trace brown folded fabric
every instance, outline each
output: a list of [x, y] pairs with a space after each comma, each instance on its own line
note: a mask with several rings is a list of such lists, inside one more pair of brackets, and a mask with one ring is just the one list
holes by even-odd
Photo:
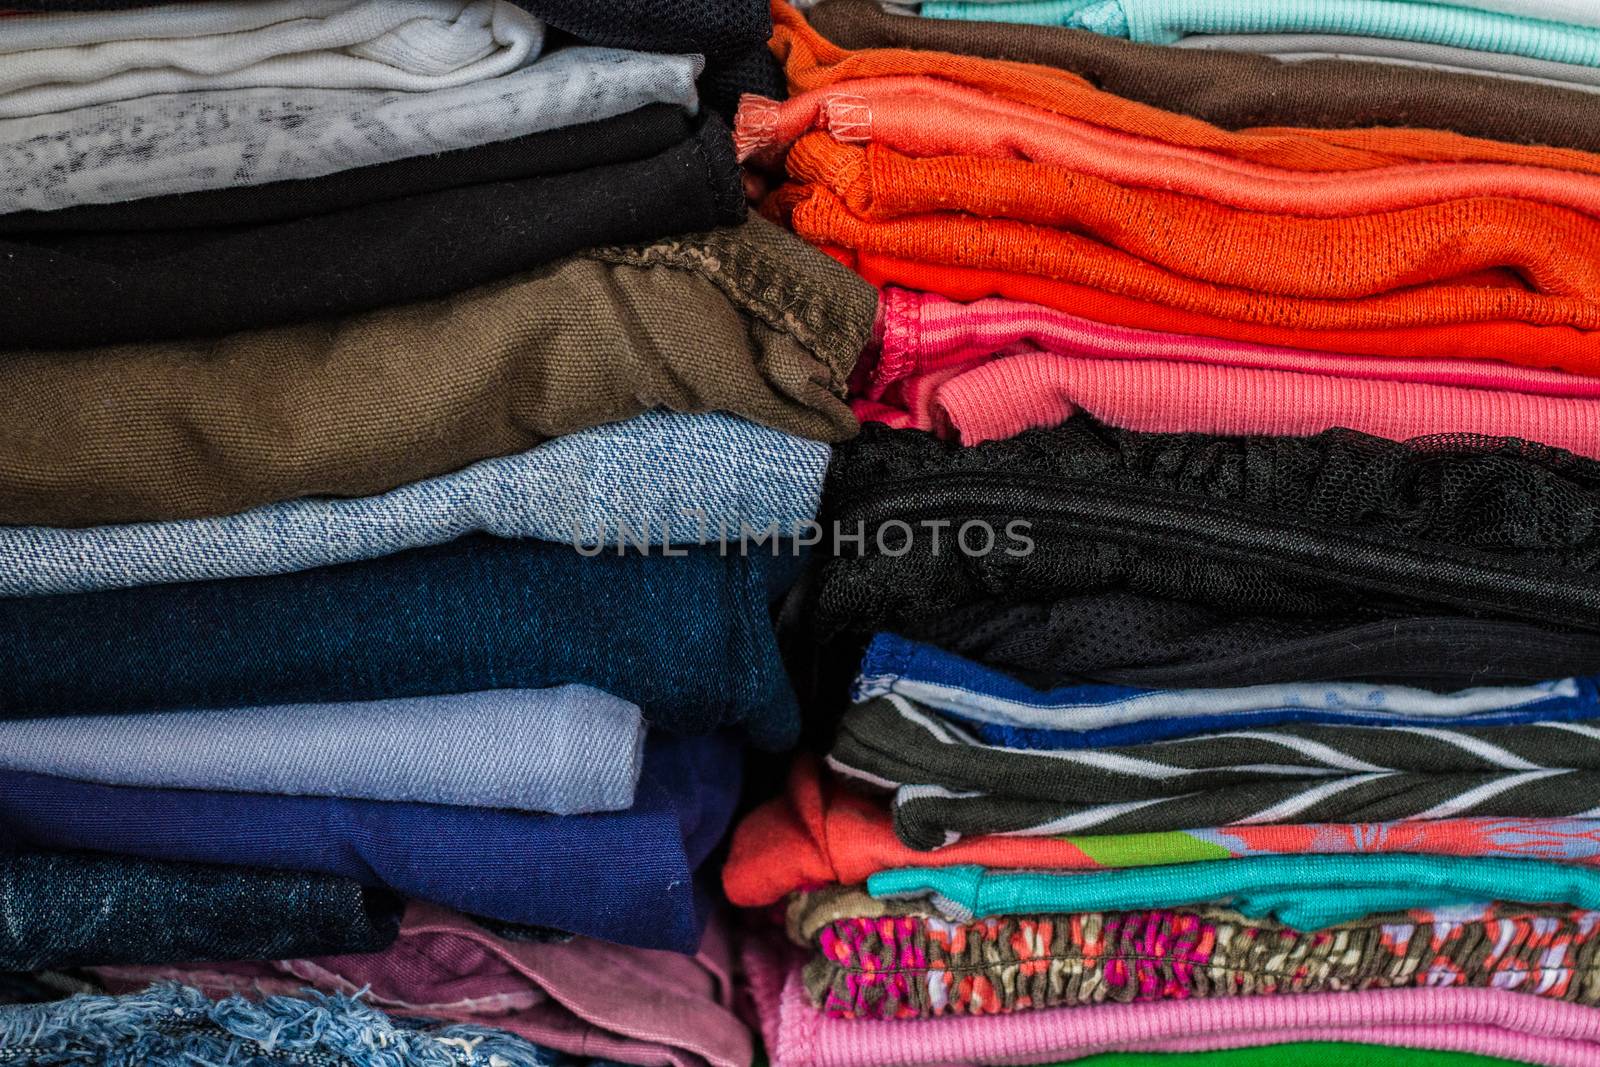
[[1295, 126], [1328, 129], [1403, 127], [1439, 129], [1505, 142], [1600, 151], [1600, 95], [1540, 84], [1363, 61], [1323, 60], [1288, 63], [1260, 55], [1146, 45], [1078, 30], [990, 22], [928, 19], [889, 14], [873, 0], [825, 0], [808, 14], [815, 29], [847, 49], [896, 48], [939, 51], [1046, 65], [1077, 73], [1101, 89], [1132, 100], [1199, 118], [1231, 130], [1262, 126]]
[[0, 354], [0, 522], [65, 525], [162, 520], [217, 515], [303, 495], [365, 496], [658, 406], [684, 411], [723, 410], [803, 436], [831, 441], [853, 435], [857, 424], [843, 398], [855, 358], [872, 335], [876, 291], [822, 253], [762, 219], [742, 225], [631, 248], [594, 249], [520, 276], [444, 299], [349, 318], [201, 341]]

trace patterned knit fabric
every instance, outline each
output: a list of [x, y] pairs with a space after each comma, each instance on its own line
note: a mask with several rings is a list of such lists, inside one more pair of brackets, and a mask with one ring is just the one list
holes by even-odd
[[911, 1018], [949, 1014], [984, 1015], [1028, 1009], [1169, 999], [1233, 997], [1422, 986], [1483, 986], [1590, 1004], [1600, 1002], [1600, 912], [1498, 904], [1454, 909], [1418, 910], [1306, 932], [1218, 908], [1008, 916], [957, 924], [929, 914], [836, 919], [814, 935], [818, 954], [805, 970], [806, 983], [814, 1003], [829, 1015], [847, 1018]]
[[[1370, 989], [1360, 997], [1337, 993], [1093, 1005], [979, 1016], [952, 1014], [908, 1025], [899, 1019], [833, 1019], [812, 1004], [802, 977], [804, 962], [787, 945], [746, 942], [744, 959], [773, 1067], [929, 1067], [953, 1064], [1040, 1064], [1076, 1061], [1092, 1054], [1111, 1051], [1141, 1053], [1140, 1067], [1159, 1061], [1148, 1054], [1271, 1045], [1300, 1041], [1345, 1041], [1471, 1052], [1553, 1067], [1593, 1067], [1600, 1055], [1600, 1014], [1587, 1005], [1479, 988]], [[1352, 1067], [1380, 1067], [1382, 1058], [1342, 1060]], [[1273, 1067], [1287, 1067], [1282, 1057], [1261, 1061]]]

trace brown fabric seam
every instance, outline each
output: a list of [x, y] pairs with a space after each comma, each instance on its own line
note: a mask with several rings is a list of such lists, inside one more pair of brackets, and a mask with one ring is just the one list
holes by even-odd
[[839, 295], [817, 291], [802, 273], [781, 266], [771, 252], [745, 240], [737, 230], [719, 230], [646, 246], [598, 248], [581, 253], [588, 259], [645, 270], [659, 265], [694, 274], [714, 283], [740, 310], [757, 317], [772, 328], [791, 336], [812, 355], [826, 373], [828, 390], [841, 398], [846, 395], [848, 377], [866, 337], [858, 337], [863, 319], [833, 311]]

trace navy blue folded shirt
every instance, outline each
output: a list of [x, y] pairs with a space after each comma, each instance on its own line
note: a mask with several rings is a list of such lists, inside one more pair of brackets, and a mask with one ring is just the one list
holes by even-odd
[[683, 548], [683, 557], [605, 554], [586, 559], [567, 544], [475, 536], [434, 547], [292, 574], [177, 584], [75, 595], [0, 599], [0, 719], [375, 699], [586, 683], [637, 704], [653, 726], [690, 735], [740, 725], [755, 743], [774, 750], [794, 745], [799, 729], [798, 707], [781, 662], [768, 606], [797, 576], [803, 564], [788, 549], [722, 554], [716, 546]]
[[[725, 833], [737, 802], [740, 780], [739, 746], [723, 735], [698, 738], [652, 737], [633, 809], [623, 812], [561, 817], [490, 809], [338, 799], [105, 786], [30, 774], [0, 773], [0, 849], [84, 850], [158, 859], [337, 875], [496, 920], [543, 926], [633, 946], [693, 953], [699, 948], [702, 926], [692, 874]], [[471, 752], [462, 752], [463, 772], [471, 773]]]

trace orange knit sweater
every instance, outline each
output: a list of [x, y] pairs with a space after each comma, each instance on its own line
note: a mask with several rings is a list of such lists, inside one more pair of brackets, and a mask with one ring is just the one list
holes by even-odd
[[[1538, 304], [1538, 295], [1576, 297], [1585, 305], [1600, 306], [1600, 221], [1567, 208], [1502, 197], [1476, 197], [1342, 218], [1320, 219], [1237, 210], [1197, 197], [1153, 189], [1133, 189], [1062, 168], [1020, 160], [957, 156], [915, 159], [876, 144], [862, 148], [841, 143], [825, 132], [802, 136], [787, 157], [792, 179], [828, 190], [849, 213], [864, 221], [887, 222], [914, 217], [921, 240], [897, 251], [938, 262], [971, 262], [1068, 278], [1094, 271], [1089, 262], [1120, 263], [1128, 274], [1153, 266], [1174, 275], [1170, 287], [1193, 281], [1293, 297], [1355, 301], [1501, 268], [1526, 282], [1513, 305], [1492, 290], [1472, 288], [1473, 300], [1499, 308]], [[809, 223], [805, 235], [821, 242], [849, 245], [854, 220], [839, 220], [813, 188], [789, 187], [780, 200]], [[980, 253], [981, 238], [994, 234], [1014, 241], [1011, 254]], [[1029, 223], [1028, 227], [992, 227], [963, 216]], [[1303, 313], [1286, 309], [1266, 313], [1276, 319], [1309, 318]], [[1175, 293], [1146, 295], [1169, 303], [1183, 299]], [[1439, 309], [1441, 320], [1474, 312]], [[837, 223], [840, 233], [809, 228]], [[1240, 302], [1218, 296], [1218, 307]]]
[[[1230, 322], [1258, 324], [1302, 330], [1379, 329], [1505, 321], [1600, 330], [1600, 304], [1586, 296], [1533, 293], [1502, 276], [1466, 276], [1356, 299], [1305, 298], [1212, 283], [1168, 270], [1076, 233], [1008, 220], [987, 220], [952, 214], [914, 215], [882, 223], [855, 216], [832, 192], [817, 186], [784, 186], [774, 201], [797, 233], [814, 243], [936, 264], [964, 266], [1057, 279], [1112, 294]], [[1272, 250], [1269, 241], [1255, 267], [1263, 271], [1278, 270], [1289, 249]], [[1204, 245], [1204, 239], [1198, 235], [1178, 240], [1175, 245]]]
[[1395, 128], [1324, 130], [1266, 127], [1232, 131], [1100, 91], [1082, 77], [1051, 67], [935, 52], [900, 49], [870, 49], [853, 52], [836, 46], [814, 30], [801, 13], [781, 0], [773, 0], [774, 34], [770, 45], [785, 68], [791, 92], [803, 92], [855, 79], [897, 75], [923, 75], [947, 80], [1117, 130], [1296, 170], [1357, 170], [1406, 161], [1458, 161], [1503, 162], [1600, 173], [1600, 155], [1571, 149], [1516, 145], [1436, 130]]

